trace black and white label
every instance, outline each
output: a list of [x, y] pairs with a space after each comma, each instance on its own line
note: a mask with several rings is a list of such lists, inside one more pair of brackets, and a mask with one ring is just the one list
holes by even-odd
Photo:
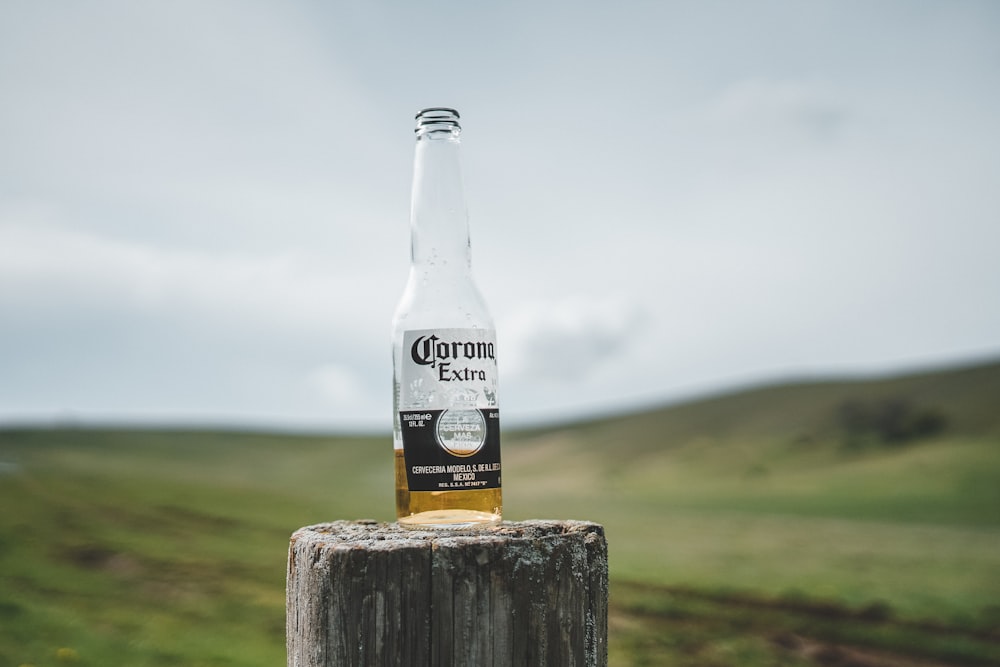
[[496, 409], [479, 410], [453, 409], [449, 410], [434, 410], [400, 413], [408, 487], [412, 491], [469, 490], [501, 488], [499, 415]]
[[404, 332], [399, 393], [399, 414], [408, 485], [411, 491], [471, 490], [500, 487], [500, 435], [497, 402], [497, 380], [494, 331], [485, 329], [455, 329], [413, 330]]

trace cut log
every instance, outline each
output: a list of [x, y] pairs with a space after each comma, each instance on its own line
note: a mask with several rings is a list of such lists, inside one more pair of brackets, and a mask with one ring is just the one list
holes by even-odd
[[292, 535], [289, 549], [287, 588], [287, 663], [289, 667], [378, 666], [434, 666], [519, 667], [539, 665], [554, 667], [606, 666], [608, 587], [607, 546], [601, 525], [578, 521], [541, 521], [505, 522], [493, 528], [464, 531], [418, 531], [370, 521], [342, 521], [302, 528]]

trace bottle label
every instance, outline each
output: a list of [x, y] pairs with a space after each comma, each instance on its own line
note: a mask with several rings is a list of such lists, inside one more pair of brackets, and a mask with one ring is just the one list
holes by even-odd
[[501, 488], [499, 417], [497, 409], [452, 409], [400, 413], [408, 486], [411, 491], [468, 490]]
[[472, 490], [500, 488], [500, 438], [495, 347], [495, 333], [490, 329], [455, 329], [415, 330], [404, 332], [400, 376], [399, 416], [408, 484], [410, 491]]

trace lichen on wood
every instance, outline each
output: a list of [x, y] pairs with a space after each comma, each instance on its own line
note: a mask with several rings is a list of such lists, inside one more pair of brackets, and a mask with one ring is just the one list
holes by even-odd
[[523, 666], [535, 665], [592, 667], [607, 664], [607, 545], [601, 525], [580, 521], [540, 521], [506, 522], [492, 528], [463, 531], [417, 531], [374, 521], [343, 521], [304, 527], [293, 534], [289, 546], [287, 600], [288, 667], [431, 665]]

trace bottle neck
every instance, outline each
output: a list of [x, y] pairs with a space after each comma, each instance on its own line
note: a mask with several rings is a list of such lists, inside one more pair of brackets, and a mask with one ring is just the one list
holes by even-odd
[[417, 115], [416, 148], [411, 209], [411, 254], [413, 266], [425, 271], [467, 273], [471, 266], [471, 256], [468, 221], [460, 167], [460, 130], [457, 112], [447, 109], [428, 109]]

